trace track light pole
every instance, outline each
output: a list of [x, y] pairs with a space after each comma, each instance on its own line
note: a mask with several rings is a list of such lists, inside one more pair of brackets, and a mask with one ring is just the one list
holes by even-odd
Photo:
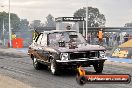
[[12, 33], [11, 29], [11, 25], [10, 12], [10, 0], [9, 1], [9, 44], [11, 49], [12, 45], [12, 41], [11, 37]]

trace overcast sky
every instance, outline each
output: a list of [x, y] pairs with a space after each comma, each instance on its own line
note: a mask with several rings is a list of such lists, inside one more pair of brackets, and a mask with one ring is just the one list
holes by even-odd
[[[55, 18], [58, 17], [73, 16], [73, 13], [80, 8], [82, 8], [86, 6], [91, 6], [99, 9], [100, 12], [105, 15], [107, 21], [106, 22], [106, 26], [110, 26], [115, 27], [120, 26], [120, 27], [124, 26], [125, 23], [132, 22], [132, 0], [11, 0], [9, 1], [11, 1], [11, 11], [12, 13], [16, 13], [21, 19], [28, 19], [30, 21], [35, 20], [37, 19], [43, 21], [41, 22], [45, 22], [46, 20], [45, 18], [49, 13], [52, 14]], [[8, 11], [8, 2], [9, 0], [5, 0], [0, 0], [0, 4], [1, 6], [4, 5], [4, 7], [0, 7], [0, 11], [5, 10], [7, 13]]]

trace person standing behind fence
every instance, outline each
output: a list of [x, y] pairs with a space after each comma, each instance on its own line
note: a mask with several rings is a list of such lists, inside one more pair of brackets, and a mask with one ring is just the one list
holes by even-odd
[[98, 32], [98, 37], [99, 43], [100, 45], [103, 41], [103, 34], [102, 29]]
[[106, 45], [109, 46], [109, 41], [110, 35], [108, 33], [106, 36]]
[[126, 34], [124, 37], [124, 42], [127, 42], [129, 37], [129, 34]]
[[120, 35], [118, 35], [117, 38], [117, 44], [120, 45]]
[[109, 42], [109, 46], [113, 46], [113, 34], [111, 34], [110, 37]]
[[16, 34], [14, 32], [12, 35], [12, 40], [15, 39], [16, 39]]

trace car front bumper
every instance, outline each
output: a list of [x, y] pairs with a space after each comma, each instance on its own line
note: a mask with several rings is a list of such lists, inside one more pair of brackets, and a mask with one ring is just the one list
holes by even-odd
[[69, 60], [64, 61], [60, 60], [56, 60], [57, 63], [56, 63], [59, 67], [66, 68], [75, 68], [80, 66], [85, 67], [87, 67], [91, 65], [100, 63], [104, 63], [106, 59], [105, 58], [103, 59], [83, 59]]

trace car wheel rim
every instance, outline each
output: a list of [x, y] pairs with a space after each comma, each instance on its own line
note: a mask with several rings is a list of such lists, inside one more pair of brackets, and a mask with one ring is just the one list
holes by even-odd
[[35, 66], [37, 65], [37, 59], [35, 57], [33, 61]]
[[55, 71], [55, 67], [52, 61], [51, 66], [51, 71], [54, 75]]

